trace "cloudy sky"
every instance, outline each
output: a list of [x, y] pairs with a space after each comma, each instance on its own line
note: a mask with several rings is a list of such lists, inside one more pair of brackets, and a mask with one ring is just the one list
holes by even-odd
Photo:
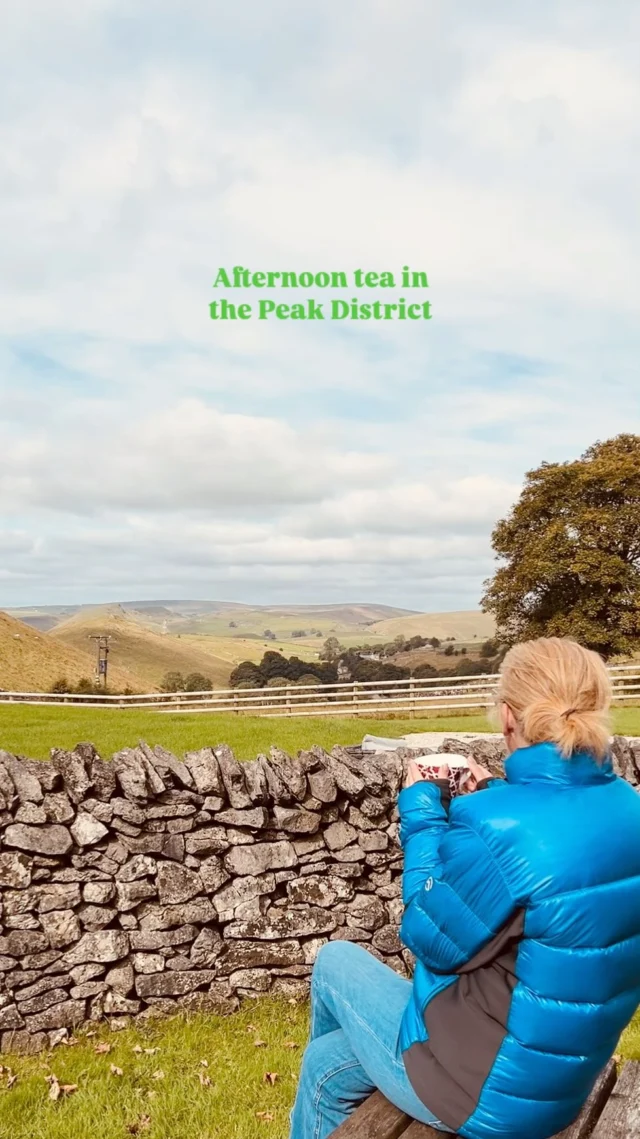
[[[431, 610], [475, 607], [492, 564], [490, 530], [517, 496], [525, 471], [542, 462], [574, 458], [595, 440], [638, 428], [640, 79], [636, 68], [640, 7], [629, 0], [541, 0], [536, 4], [466, 0], [235, 0], [8, 0], [0, 45], [0, 606], [177, 597], [263, 602], [373, 601]], [[405, 263], [428, 272], [431, 322], [212, 322], [208, 311], [218, 266], [273, 270], [397, 270]]]

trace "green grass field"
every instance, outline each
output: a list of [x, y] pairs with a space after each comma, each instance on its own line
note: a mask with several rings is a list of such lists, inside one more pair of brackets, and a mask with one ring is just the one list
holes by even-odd
[[[102, 1025], [89, 1037], [85, 1029], [76, 1036], [76, 1044], [30, 1058], [0, 1057], [5, 1068], [0, 1077], [0, 1139], [121, 1139], [134, 1133], [156, 1139], [288, 1139], [288, 1118], [307, 1032], [308, 1006], [265, 998], [256, 1003], [247, 1001], [239, 1012], [228, 1018], [211, 1016], [179, 1017], [145, 1026], [138, 1024], [116, 1034]], [[640, 1016], [620, 1041], [621, 1054], [628, 1059], [640, 1059]], [[49, 1099], [50, 1075], [55, 1075], [60, 1085], [77, 1085], [77, 1090], [55, 1102]], [[7, 1088], [7, 1067], [18, 1077], [12, 1088]], [[96, 1046], [111, 1045], [110, 1052], [96, 1052]], [[123, 1074], [112, 1074], [112, 1064]], [[265, 1073], [275, 1073], [274, 1084]]]
[[[208, 745], [229, 744], [240, 758], [253, 758], [274, 744], [292, 753], [315, 743], [328, 748], [336, 744], [357, 744], [366, 733], [396, 738], [410, 732], [433, 731], [481, 732], [493, 729], [484, 715], [451, 716], [439, 718], [403, 719], [370, 719], [355, 717], [266, 718], [212, 713], [167, 714], [142, 710], [90, 709], [69, 706], [47, 707], [0, 704], [0, 748], [34, 758], [47, 758], [51, 747], [71, 748], [80, 740], [90, 740], [107, 757], [124, 746], [135, 746], [141, 737], [152, 745], [158, 743], [178, 753]], [[619, 734], [640, 735], [640, 708], [621, 708], [614, 711], [614, 728]]]

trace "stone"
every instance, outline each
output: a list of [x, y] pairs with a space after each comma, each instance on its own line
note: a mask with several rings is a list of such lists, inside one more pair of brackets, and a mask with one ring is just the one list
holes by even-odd
[[244, 764], [244, 768], [245, 782], [247, 793], [252, 803], [257, 804], [266, 804], [269, 800], [269, 791], [265, 772], [261, 763], [256, 760]]
[[209, 746], [196, 751], [192, 751], [185, 754], [185, 763], [198, 793], [205, 796], [214, 795], [224, 798], [225, 790], [224, 784], [218, 761], [213, 751]]
[[225, 929], [225, 937], [236, 939], [256, 939], [273, 940], [315, 935], [331, 931], [336, 928], [336, 917], [319, 907], [300, 905], [291, 905], [286, 909], [270, 912], [263, 916], [245, 921], [232, 922]]
[[200, 874], [176, 863], [167, 863], [163, 862], [158, 865], [157, 878], [157, 888], [160, 905], [175, 904], [188, 901], [195, 896], [203, 892], [203, 883]]
[[197, 854], [204, 855], [223, 853], [229, 849], [230, 843], [225, 827], [217, 826], [210, 826], [197, 831], [187, 836], [185, 844], [186, 851], [193, 855]]
[[307, 777], [311, 794], [323, 803], [332, 803], [337, 799], [338, 789], [335, 780], [330, 772], [325, 770], [321, 770], [316, 772], [310, 772]]
[[85, 1014], [85, 1001], [78, 1001], [68, 1000], [63, 1003], [51, 1007], [40, 1013], [27, 1018], [27, 1026], [31, 1032], [39, 1032], [63, 1027], [70, 1028], [77, 1027], [83, 1022]]
[[221, 796], [207, 796], [205, 799], [203, 804], [204, 810], [201, 814], [206, 812], [215, 813], [223, 809], [226, 800]]
[[112, 763], [104, 761], [95, 755], [90, 761], [88, 765], [88, 770], [94, 796], [104, 802], [109, 802], [112, 798], [116, 789], [116, 775]]
[[112, 901], [116, 894], [116, 888], [115, 883], [107, 881], [105, 882], [97, 881], [95, 882], [87, 882], [83, 887], [83, 898], [86, 903], [98, 905], [104, 905]]
[[145, 822], [148, 813], [126, 798], [116, 797], [111, 800], [110, 805], [114, 814], [125, 821], [136, 826], [140, 826]]
[[83, 847], [93, 845], [109, 834], [106, 826], [91, 815], [81, 811], [77, 816], [75, 821], [70, 828], [71, 833], [77, 845]]
[[23, 1028], [25, 1023], [23, 1018], [17, 1009], [16, 1005], [12, 1004], [4, 1008], [0, 1009], [0, 1030], [18, 1029]]
[[333, 777], [339, 790], [343, 792], [349, 799], [356, 798], [361, 795], [364, 790], [365, 785], [363, 780], [349, 769], [345, 764], [334, 757], [325, 754], [324, 759], [325, 766]]
[[135, 750], [130, 748], [125, 748], [113, 755], [112, 762], [118, 784], [119, 784], [123, 794], [126, 798], [146, 800], [148, 796], [147, 775], [145, 768]]
[[72, 802], [77, 805], [85, 798], [92, 785], [92, 781], [88, 775], [83, 757], [75, 752], [70, 752], [60, 749], [53, 749], [51, 755], [51, 764], [62, 778], [65, 790]]
[[308, 997], [309, 991], [309, 981], [290, 977], [281, 976], [274, 979], [271, 990], [273, 994], [284, 997], [291, 1001], [303, 1001]]
[[246, 944], [231, 945], [226, 955], [217, 962], [216, 970], [219, 976], [223, 976], [242, 968], [280, 967], [291, 966], [305, 963], [304, 951], [300, 944], [294, 940], [275, 942], [258, 942]]
[[58, 987], [42, 992], [31, 998], [24, 1000], [20, 999], [21, 993], [18, 994], [18, 1007], [21, 1014], [25, 1016], [32, 1014], [41, 1012], [53, 1006], [61, 1004], [66, 1001], [68, 994], [66, 990]]
[[12, 852], [2, 852], [0, 856], [0, 888], [7, 887], [22, 889], [29, 887], [31, 883], [32, 873], [32, 862], [23, 854]]
[[23, 931], [15, 930], [0, 939], [0, 954], [15, 957], [22, 958], [27, 954], [43, 952], [50, 948], [46, 936], [40, 932], [27, 930]]
[[310, 904], [325, 907], [331, 907], [338, 901], [347, 901], [354, 896], [354, 886], [339, 877], [323, 876], [307, 876], [289, 883], [287, 887], [288, 896], [293, 904]]
[[174, 971], [186, 971], [194, 968], [194, 964], [191, 959], [183, 954], [179, 954], [167, 959], [166, 964], [167, 969]]
[[43, 824], [48, 821], [46, 812], [43, 806], [37, 805], [31, 802], [27, 802], [19, 807], [14, 816], [15, 822], [37, 825]]
[[105, 1015], [134, 1015], [140, 1011], [140, 1001], [133, 999], [129, 999], [117, 992], [110, 990], [104, 995], [103, 1010]]
[[225, 943], [218, 931], [207, 927], [202, 930], [192, 945], [190, 955], [193, 965], [199, 968], [212, 968], [225, 949]]
[[17, 965], [17, 961], [13, 958], [5, 956], [0, 956], [0, 973], [4, 974], [5, 973], [15, 969]]
[[230, 994], [228, 984], [216, 980], [206, 992], [194, 992], [183, 997], [180, 1001], [179, 1008], [189, 1012], [210, 1013], [218, 1015], [228, 1015], [238, 1010], [239, 1006], [239, 1000]]
[[269, 763], [283, 782], [294, 800], [301, 801], [307, 793], [308, 787], [306, 773], [300, 765], [294, 762], [290, 756], [281, 749], [271, 746], [269, 756]]
[[[32, 803], [38, 804], [42, 803], [44, 796], [40, 781], [29, 771], [27, 767], [14, 756], [0, 748], [0, 763], [10, 778], [8, 786], [13, 786], [21, 804]], [[3, 786], [7, 786], [7, 780], [3, 778]], [[8, 801], [12, 797], [11, 792]]]
[[263, 829], [268, 826], [269, 819], [268, 813], [264, 807], [259, 806], [241, 810], [230, 808], [217, 813], [215, 820], [217, 824], [227, 825], [237, 827], [246, 827], [252, 829]]
[[374, 895], [362, 894], [356, 894], [349, 904], [349, 911], [347, 917], [348, 924], [352, 922], [357, 925], [370, 930], [376, 930], [388, 922], [387, 910], [383, 902]]
[[156, 745], [152, 752], [144, 742], [140, 740], [140, 749], [155, 769], [164, 778], [170, 775], [185, 788], [193, 789], [195, 785], [192, 774], [186, 764], [178, 760], [176, 756], [160, 745]]
[[88, 999], [99, 995], [106, 992], [106, 985], [104, 981], [96, 980], [91, 980], [72, 987], [69, 992], [69, 996], [75, 1000]]
[[346, 863], [362, 861], [367, 857], [364, 851], [360, 845], [356, 843], [355, 844], [333, 852], [333, 857], [336, 861]]
[[16, 915], [5, 916], [4, 921], [5, 931], [16, 930], [37, 930], [40, 928], [38, 920], [34, 914], [24, 913], [20, 913]]
[[385, 788], [385, 781], [382, 770], [365, 755], [354, 755], [345, 748], [338, 746], [333, 746], [331, 756], [343, 764], [362, 779], [366, 788], [376, 794], [384, 792]]
[[221, 859], [217, 855], [213, 855], [202, 861], [200, 865], [199, 870], [205, 892], [209, 894], [213, 894], [221, 888], [230, 878], [230, 874], [226, 869]]
[[69, 967], [90, 962], [103, 963], [116, 962], [129, 954], [129, 936], [121, 930], [107, 929], [84, 934], [76, 945], [65, 954], [65, 962]]
[[282, 830], [297, 834], [313, 834], [318, 831], [321, 821], [320, 815], [302, 808], [293, 808], [277, 805], [274, 808], [274, 815], [277, 826]]
[[145, 903], [140, 907], [139, 916], [141, 928], [145, 930], [163, 930], [189, 923], [205, 923], [216, 920], [216, 912], [208, 898], [200, 897], [185, 903], [161, 906], [150, 903]]
[[297, 865], [298, 858], [291, 843], [286, 841], [280, 841], [271, 843], [259, 843], [250, 847], [234, 848], [225, 855], [224, 862], [226, 869], [232, 874], [244, 876], [257, 876], [270, 870], [288, 868]]
[[96, 978], [104, 976], [104, 965], [93, 963], [89, 963], [84, 965], [74, 967], [70, 970], [70, 974], [73, 980], [76, 985], [81, 985]]
[[51, 883], [41, 888], [38, 892], [38, 909], [41, 914], [54, 910], [67, 910], [71, 909], [80, 903], [81, 897], [80, 885], [76, 883], [61, 884]]
[[62, 948], [78, 940], [81, 935], [80, 922], [72, 909], [57, 911], [48, 911], [40, 915], [40, 921], [44, 932], [52, 948]]
[[376, 824], [356, 807], [352, 804], [350, 804], [347, 811], [347, 819], [350, 824], [359, 830], [368, 831], [376, 830]]
[[111, 824], [114, 813], [113, 804], [104, 802], [96, 798], [85, 799], [82, 805], [85, 812], [91, 815], [100, 822], [106, 824]]
[[292, 795], [289, 789], [273, 766], [269, 763], [264, 755], [259, 755], [256, 760], [256, 766], [261, 772], [267, 787], [267, 792], [268, 800], [276, 804], [283, 803], [290, 803], [292, 799]]
[[243, 767], [235, 758], [231, 749], [226, 745], [216, 748], [214, 753], [218, 762], [222, 779], [231, 807], [241, 809], [253, 806], [246, 788]]
[[165, 819], [169, 820], [186, 819], [195, 815], [197, 809], [194, 804], [180, 801], [170, 800], [150, 808], [145, 813], [146, 820], [161, 820]]
[[138, 747], [136, 754], [146, 774], [146, 782], [149, 796], [158, 796], [165, 792], [167, 788], [165, 783], [159, 774], [155, 765], [151, 763], [142, 749]]
[[134, 971], [132, 963], [129, 961], [119, 963], [107, 971], [105, 980], [108, 987], [125, 996], [133, 990], [134, 982]]
[[272, 872], [262, 876], [249, 875], [244, 877], [237, 877], [215, 895], [212, 900], [218, 914], [228, 911], [234, 911], [237, 906], [253, 899], [262, 894], [271, 894], [275, 888], [275, 880]]
[[138, 879], [131, 882], [116, 881], [116, 888], [117, 898], [116, 903], [117, 909], [122, 912], [126, 912], [134, 909], [144, 900], [155, 896], [157, 892], [156, 886], [146, 881]]
[[150, 974], [163, 971], [165, 967], [165, 959], [163, 955], [154, 953], [134, 953], [132, 958], [134, 969], [137, 974]]
[[152, 951], [183, 944], [194, 940], [198, 935], [198, 928], [193, 925], [184, 925], [174, 929], [156, 930], [143, 929], [130, 931], [130, 939], [131, 949], [135, 951]]
[[385, 833], [377, 830], [369, 832], [361, 832], [358, 836], [358, 844], [365, 852], [386, 850], [389, 844], [389, 836]]
[[117, 908], [97, 905], [83, 904], [80, 909], [79, 914], [83, 926], [88, 929], [93, 930], [99, 929], [109, 925], [118, 917], [118, 913]]
[[389, 805], [389, 801], [369, 795], [362, 798], [359, 804], [359, 809], [365, 816], [375, 819], [380, 819], [388, 809]]
[[324, 833], [325, 844], [333, 851], [337, 851], [346, 847], [357, 839], [358, 833], [355, 828], [345, 821], [341, 820], [327, 827]]
[[215, 978], [215, 972], [211, 970], [193, 970], [189, 971], [173, 971], [144, 975], [138, 975], [136, 979], [136, 992], [143, 1000], [150, 996], [179, 996], [192, 992], [201, 986], [212, 982]]
[[122, 866], [118, 874], [119, 881], [127, 883], [146, 877], [155, 875], [157, 871], [157, 864], [156, 860], [147, 855], [139, 854], [129, 860], [126, 864]]
[[54, 824], [38, 827], [31, 826], [24, 824], [14, 824], [7, 827], [4, 833], [4, 842], [6, 846], [16, 847], [22, 850], [48, 855], [63, 855], [69, 852], [74, 844], [69, 832], [64, 826]]
[[219, 914], [219, 921], [244, 920], [260, 916], [266, 913], [270, 906], [270, 898], [265, 895], [261, 895], [254, 898], [238, 904], [234, 911], [229, 911]]
[[32, 888], [24, 890], [5, 890], [2, 900], [5, 922], [8, 915], [27, 913], [36, 909], [38, 897], [37, 890]]
[[330, 934], [330, 941], [339, 940], [345, 940], [355, 942], [371, 941], [372, 937], [371, 931], [358, 926], [342, 926]]
[[255, 992], [267, 992], [271, 985], [271, 977], [268, 969], [252, 968], [238, 970], [229, 975], [229, 982], [232, 989], [237, 990], [238, 988], [252, 990]]
[[377, 949], [386, 954], [391, 954], [400, 953], [403, 947], [398, 935], [397, 927], [390, 925], [385, 925], [378, 929], [373, 936], [372, 943]]
[[49, 1038], [43, 1033], [32, 1033], [25, 1030], [16, 1030], [9, 1032], [3, 1032], [0, 1044], [2, 1053], [11, 1053], [19, 1055], [32, 1055], [40, 1053], [47, 1048]]
[[130, 930], [139, 928], [137, 919], [133, 913], [122, 913], [118, 915], [118, 923], [123, 930]]

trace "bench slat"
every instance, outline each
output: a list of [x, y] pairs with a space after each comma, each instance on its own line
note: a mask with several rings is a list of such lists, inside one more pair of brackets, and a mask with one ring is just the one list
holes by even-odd
[[615, 1086], [617, 1078], [616, 1063], [611, 1059], [598, 1078], [590, 1095], [577, 1119], [568, 1127], [557, 1135], [554, 1139], [586, 1139], [592, 1132], [605, 1107], [607, 1101]]
[[602, 1113], [593, 1133], [592, 1139], [636, 1139], [640, 1134], [640, 1062], [628, 1062], [623, 1069]]
[[341, 1139], [397, 1139], [404, 1134], [410, 1121], [409, 1117], [390, 1104], [380, 1092], [376, 1092], [365, 1101], [346, 1122], [336, 1129], [334, 1137]]

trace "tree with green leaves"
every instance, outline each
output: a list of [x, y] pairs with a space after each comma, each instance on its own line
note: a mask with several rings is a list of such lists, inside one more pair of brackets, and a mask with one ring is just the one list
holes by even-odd
[[527, 473], [523, 492], [507, 517], [496, 525], [492, 537], [493, 548], [502, 563], [484, 589], [483, 609], [495, 615], [500, 639], [505, 645], [544, 635], [572, 637], [606, 657], [636, 650], [640, 644], [640, 435], [624, 434], [593, 445], [578, 459], [562, 463], [546, 463]]

